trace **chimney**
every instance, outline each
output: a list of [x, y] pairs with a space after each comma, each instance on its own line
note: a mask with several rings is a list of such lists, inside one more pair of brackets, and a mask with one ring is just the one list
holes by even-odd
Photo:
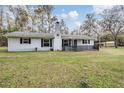
[[61, 51], [62, 49], [62, 40], [60, 30], [60, 23], [58, 22], [56, 22], [55, 27], [54, 40], [53, 47], [54, 51], [59, 51], [57, 50]]
[[56, 22], [55, 27], [55, 32], [59, 32], [60, 34], [60, 23], [58, 22]]

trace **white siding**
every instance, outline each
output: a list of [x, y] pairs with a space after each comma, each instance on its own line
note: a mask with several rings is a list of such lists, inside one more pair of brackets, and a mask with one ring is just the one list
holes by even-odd
[[[41, 39], [39, 38], [31, 38], [31, 44], [20, 44], [20, 38], [8, 38], [8, 51], [35, 51], [35, 49], [36, 47], [38, 51], [49, 51], [52, 47], [41, 47]], [[52, 40], [53, 46], [53, 48], [55, 51], [58, 50], [62, 50], [62, 40], [61, 36], [54, 36], [56, 37]], [[90, 44], [84, 44], [83, 45], [82, 40], [77, 40], [77, 46], [93, 46], [94, 44], [94, 40], [90, 40]]]
[[31, 38], [31, 44], [20, 44], [20, 38], [8, 38], [8, 51], [35, 51], [35, 47], [36, 49], [37, 47], [38, 51], [46, 51], [50, 50], [50, 47], [41, 47], [41, 39], [40, 38], [38, 39], [39, 38], [34, 39], [36, 38]]
[[61, 36], [55, 36], [54, 41], [53, 47], [54, 45], [54, 51], [60, 50], [61, 52], [62, 48], [62, 40]]
[[94, 40], [90, 40], [90, 44], [84, 44], [83, 45], [82, 40], [77, 40], [77, 46], [82, 46], [89, 45], [93, 46], [94, 44]]

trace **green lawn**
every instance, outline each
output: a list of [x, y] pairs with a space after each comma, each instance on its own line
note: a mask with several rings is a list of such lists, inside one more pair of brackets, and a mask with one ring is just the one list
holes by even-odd
[[0, 87], [79, 87], [77, 88], [84, 87], [124, 87], [124, 48], [120, 48], [116, 49], [112, 48], [102, 49], [99, 51], [94, 51], [74, 52], [15, 52], [13, 53], [7, 52], [7, 48], [0, 48]]

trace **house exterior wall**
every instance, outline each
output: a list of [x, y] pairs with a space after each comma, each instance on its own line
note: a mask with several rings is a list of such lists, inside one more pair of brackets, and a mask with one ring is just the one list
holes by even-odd
[[90, 40], [90, 44], [84, 44], [83, 45], [82, 40], [78, 40], [77, 43], [77, 51], [88, 50], [92, 50], [94, 45], [94, 41], [92, 40]]
[[35, 48], [37, 48], [37, 51], [48, 51], [52, 48], [50, 47], [41, 47], [41, 39], [39, 38], [31, 38], [31, 44], [20, 44], [20, 38], [8, 38], [8, 51], [35, 51]]
[[92, 46], [94, 45], [94, 40], [90, 40], [90, 44], [84, 44], [83, 45], [82, 40], [77, 40], [77, 46], [89, 46], [87, 45]]
[[[50, 51], [48, 50], [54, 49], [54, 51], [60, 50], [61, 52], [62, 48], [62, 40], [61, 36], [55, 36], [55, 37], [52, 41], [52, 47], [41, 47], [41, 38], [31, 38], [31, 44], [20, 44], [20, 38], [8, 38], [8, 51], [36, 51], [35, 49], [37, 48], [37, 51]], [[83, 45], [82, 40], [77, 40], [77, 44], [76, 51], [88, 50], [93, 49], [94, 44], [94, 40], [90, 40], [90, 44], [84, 44]], [[72, 50], [73, 47], [65, 47], [65, 50]]]

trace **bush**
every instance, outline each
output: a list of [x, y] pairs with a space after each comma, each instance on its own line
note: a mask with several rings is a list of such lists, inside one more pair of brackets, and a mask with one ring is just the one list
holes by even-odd
[[95, 44], [93, 47], [93, 49], [95, 49], [99, 50], [99, 44]]
[[3, 36], [0, 36], [0, 47], [5, 46], [7, 46], [7, 38]]

